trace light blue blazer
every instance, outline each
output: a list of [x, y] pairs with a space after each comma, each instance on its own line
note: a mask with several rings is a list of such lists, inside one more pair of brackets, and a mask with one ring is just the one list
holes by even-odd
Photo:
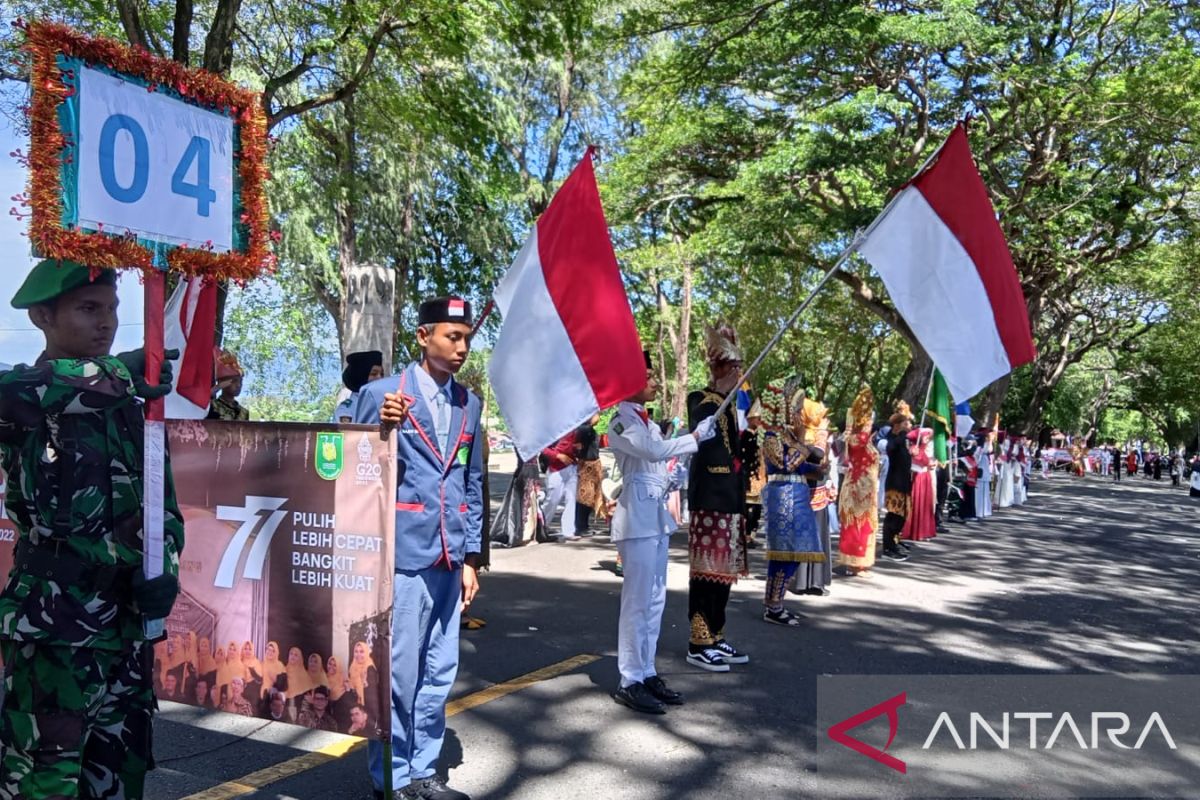
[[479, 440], [481, 406], [480, 399], [456, 382], [452, 383], [451, 412], [447, 454], [439, 452], [433, 414], [421, 392], [415, 371], [421, 368], [415, 361], [398, 376], [385, 377], [362, 386], [353, 416], [355, 423], [377, 424], [385, 393], [401, 394], [410, 406], [409, 416], [398, 428], [395, 566], [399, 570], [418, 570], [436, 566], [453, 569], [462, 565], [465, 554], [481, 551], [483, 507], [482, 478], [482, 444]]

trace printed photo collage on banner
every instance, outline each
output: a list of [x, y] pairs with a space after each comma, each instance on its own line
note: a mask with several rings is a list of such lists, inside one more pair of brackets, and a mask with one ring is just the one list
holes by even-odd
[[[344, 425], [332, 430], [311, 425], [172, 420], [168, 425], [174, 483], [186, 527], [186, 547], [180, 567], [181, 593], [166, 624], [167, 638], [156, 643], [155, 690], [160, 699], [317, 729], [374, 738], [389, 736], [389, 689], [390, 615], [394, 559], [395, 449], [373, 427]], [[11, 571], [16, 527], [0, 512], [0, 575]]]

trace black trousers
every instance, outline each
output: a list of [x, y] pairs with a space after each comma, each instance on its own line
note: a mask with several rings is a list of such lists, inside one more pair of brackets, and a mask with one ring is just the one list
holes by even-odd
[[1113, 470], [1114, 481], [1121, 481], [1121, 462], [1118, 460], [1114, 460], [1113, 465]]
[[936, 469], [936, 495], [935, 518], [936, 524], [940, 526], [943, 520], [943, 515], [948, 495], [950, 478], [948, 465]]
[[746, 503], [746, 529], [748, 537], [753, 537], [758, 529], [762, 514], [763, 507], [761, 503]]
[[575, 513], [575, 528], [577, 535], [587, 534], [592, 513], [592, 509], [582, 503], [577, 503]]
[[899, 547], [899, 538], [907, 518], [889, 511], [885, 516], [882, 530], [883, 534], [883, 547], [884, 551], [889, 552], [896, 551]]
[[688, 615], [691, 631], [689, 647], [695, 652], [724, 638], [724, 629], [726, 622], [726, 610], [731, 590], [731, 585], [707, 580], [692, 578], [689, 584]]

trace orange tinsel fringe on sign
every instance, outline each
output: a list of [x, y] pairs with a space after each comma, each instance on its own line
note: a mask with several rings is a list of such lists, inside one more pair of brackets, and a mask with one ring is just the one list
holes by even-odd
[[267, 135], [266, 120], [259, 95], [216, 76], [109, 40], [88, 38], [62, 25], [37, 22], [27, 25], [25, 48], [32, 53], [30, 125], [31, 129], [30, 170], [31, 240], [44, 257], [74, 260], [91, 267], [152, 269], [154, 253], [131, 236], [114, 235], [110, 232], [88, 232], [63, 228], [61, 170], [68, 143], [58, 121], [58, 108], [74, 90], [65, 83], [55, 58], [60, 54], [148, 81], [150, 88], [169, 87], [194, 103], [234, 118], [239, 132], [238, 168], [245, 251], [218, 253], [202, 248], [174, 247], [165, 258], [171, 271], [221, 280], [245, 281], [273, 268], [275, 257], [271, 251], [265, 190]]

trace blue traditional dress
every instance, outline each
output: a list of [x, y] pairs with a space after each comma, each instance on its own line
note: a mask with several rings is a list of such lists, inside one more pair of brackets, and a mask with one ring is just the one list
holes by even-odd
[[797, 441], [790, 433], [768, 432], [764, 438], [763, 455], [766, 464], [767, 482], [763, 492], [764, 518], [766, 528], [768, 565], [766, 593], [764, 602], [769, 611], [781, 611], [786, 588], [799, 564], [824, 561], [827, 557], [818, 529], [807, 475], [819, 469], [819, 465], [808, 460], [815, 455], [819, 461], [821, 451]]

